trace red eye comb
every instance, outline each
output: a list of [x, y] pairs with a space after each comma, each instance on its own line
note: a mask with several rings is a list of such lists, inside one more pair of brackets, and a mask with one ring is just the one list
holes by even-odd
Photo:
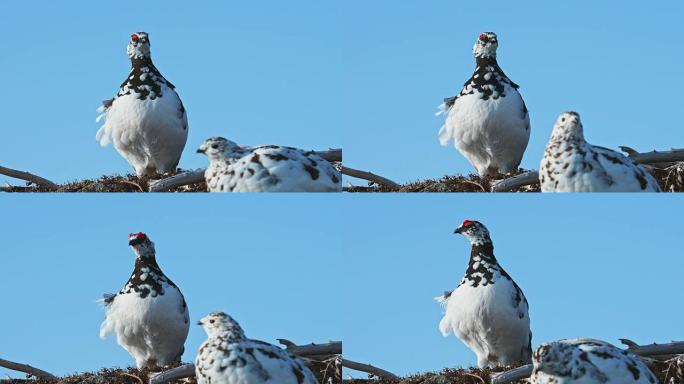
[[135, 236], [139, 239], [141, 239], [145, 237], [145, 234], [141, 232], [140, 232]]
[[475, 222], [474, 221], [468, 220], [464, 220], [464, 222], [462, 224], [463, 227], [466, 227], [471, 225]]
[[135, 41], [136, 40], [140, 37], [138, 35], [134, 33], [134, 34], [131, 35], [131, 39]]
[[488, 40], [489, 36], [488, 38], [488, 35], [483, 33], [483, 35], [482, 33], [479, 37], [479, 39], [484, 41]]

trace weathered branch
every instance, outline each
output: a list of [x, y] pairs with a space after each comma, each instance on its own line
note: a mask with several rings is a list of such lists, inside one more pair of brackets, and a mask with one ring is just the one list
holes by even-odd
[[670, 343], [658, 344], [654, 344], [639, 346], [627, 339], [619, 339], [623, 344], [628, 345], [627, 351], [642, 356], [665, 355], [684, 354], [684, 341], [674, 341]]
[[330, 162], [342, 162], [342, 149], [335, 148], [324, 151], [316, 151], [316, 154], [323, 158], [324, 159]]
[[[198, 183], [204, 183], [205, 181], [204, 175], [205, 169], [195, 169], [197, 170], [183, 172], [173, 176], [150, 183], [149, 192], [160, 192], [167, 191], [180, 186]], [[331, 162], [337, 162], [342, 161], [342, 149], [332, 149], [324, 151], [316, 151], [316, 153], [324, 159]]]
[[161, 384], [166, 382], [183, 378], [194, 377], [195, 375], [195, 366], [192, 362], [169, 370], [157, 373], [150, 375], [149, 380], [149, 384]]
[[31, 366], [29, 365], [17, 363], [6, 360], [0, 359], [0, 366], [13, 370], [23, 372], [32, 375], [36, 377], [42, 378], [50, 380], [57, 380], [57, 377], [47, 372]]
[[491, 190], [493, 192], [503, 192], [515, 189], [522, 186], [535, 184], [539, 182], [539, 176], [538, 172], [533, 170], [499, 181], [492, 185]]
[[399, 188], [399, 185], [393, 181], [378, 175], [374, 174], [370, 172], [362, 171], [342, 166], [341, 165], [341, 173], [353, 177], [362, 179], [370, 181], [393, 188]]
[[619, 146], [620, 150], [627, 153], [630, 158], [639, 163], [645, 164], [656, 163], [669, 163], [673, 162], [684, 161], [684, 149], [674, 149], [667, 151], [655, 151], [643, 153], [640, 153], [630, 147], [624, 146]]
[[326, 355], [338, 355], [342, 354], [342, 341], [337, 341], [321, 344], [297, 345], [286, 339], [278, 339], [279, 343], [286, 346], [287, 351], [296, 355], [301, 356]]
[[355, 370], [364, 372], [369, 373], [378, 377], [386, 378], [394, 380], [399, 380], [399, 377], [389, 372], [371, 365], [356, 362], [342, 358], [342, 366]]
[[32, 174], [28, 172], [20, 171], [0, 166], [0, 174], [28, 181], [55, 191], [59, 187], [51, 181], [36, 175]]
[[183, 172], [168, 178], [163, 179], [150, 183], [149, 192], [160, 192], [167, 191], [173, 188], [186, 185], [205, 182], [204, 173], [206, 169], [198, 169], [196, 170]]
[[501, 384], [508, 383], [523, 379], [531, 376], [533, 369], [533, 364], [528, 364], [523, 366], [510, 370], [495, 374], [491, 375], [491, 384]]

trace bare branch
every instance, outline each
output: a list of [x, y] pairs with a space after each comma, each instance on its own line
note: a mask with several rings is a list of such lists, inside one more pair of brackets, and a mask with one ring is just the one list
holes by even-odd
[[333, 148], [326, 151], [316, 151], [316, 154], [323, 158], [324, 159], [330, 162], [342, 162], [342, 149], [337, 148]]
[[[301, 356], [324, 355], [338, 355], [342, 354], [342, 342], [340, 341], [328, 342], [330, 343], [320, 344], [298, 345], [287, 346], [287, 351], [296, 355]], [[279, 339], [279, 342], [283, 343]]]
[[539, 175], [537, 171], [532, 170], [506, 179], [501, 180], [492, 185], [491, 190], [493, 192], [502, 192], [509, 191], [522, 186], [529, 185], [533, 185], [539, 183]]
[[166, 382], [183, 378], [194, 377], [195, 375], [195, 366], [192, 362], [169, 370], [157, 373], [150, 375], [149, 380], [149, 384], [161, 384]]
[[386, 378], [394, 380], [399, 380], [399, 377], [389, 372], [371, 365], [367, 364], [360, 363], [352, 361], [342, 358], [342, 366], [355, 370], [364, 372], [369, 373], [378, 377]]
[[278, 342], [282, 345], [283, 345], [288, 348], [296, 346], [297, 345], [293, 342], [287, 339], [277, 339]]
[[341, 165], [341, 173], [353, 177], [362, 179], [370, 181], [393, 188], [399, 188], [399, 185], [393, 181], [378, 175], [376, 175], [370, 172], [362, 171], [342, 166]]
[[619, 146], [620, 150], [627, 153], [630, 158], [639, 163], [645, 164], [656, 163], [669, 163], [673, 162], [684, 161], [684, 149], [674, 149], [667, 151], [655, 151], [643, 153], [640, 153], [630, 147], [624, 146]]
[[0, 359], [0, 366], [17, 371], [23, 372], [34, 376], [50, 380], [57, 380], [57, 377], [47, 372], [31, 366], [29, 365], [17, 363], [6, 360]]
[[11, 177], [20, 179], [28, 181], [47, 188], [53, 190], [55, 190], [59, 187], [51, 181], [36, 175], [34, 175], [28, 172], [20, 171], [0, 166], [0, 173]]
[[533, 369], [533, 364], [529, 364], [514, 369], [491, 375], [491, 384], [503, 384], [512, 382], [523, 379], [528, 377], [532, 375]]
[[619, 339], [623, 344], [628, 345], [627, 351], [642, 356], [665, 355], [684, 354], [684, 341], [674, 341], [670, 343], [658, 344], [654, 344], [639, 346], [627, 339]]
[[180, 173], [171, 177], [163, 179], [150, 183], [149, 192], [160, 192], [167, 191], [173, 188], [185, 185], [200, 183], [204, 183], [205, 181], [204, 175], [205, 169], [197, 169], [197, 170]]

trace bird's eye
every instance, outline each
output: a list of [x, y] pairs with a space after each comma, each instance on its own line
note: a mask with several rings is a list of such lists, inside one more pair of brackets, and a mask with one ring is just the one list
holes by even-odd
[[560, 120], [563, 122], [567, 121], [566, 120], [566, 118], [564, 117]]
[[209, 322], [213, 324], [215, 321], [214, 319], [211, 319]]
[[211, 146], [213, 149], [217, 149], [219, 147], [218, 144], [214, 144]]

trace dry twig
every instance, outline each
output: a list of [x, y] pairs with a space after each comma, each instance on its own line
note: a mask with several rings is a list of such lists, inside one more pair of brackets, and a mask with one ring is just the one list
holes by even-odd
[[32, 174], [28, 172], [20, 171], [0, 166], [0, 174], [28, 181], [52, 190], [55, 190], [59, 187], [51, 181], [36, 175]]
[[192, 362], [175, 368], [150, 375], [149, 380], [149, 384], [161, 384], [166, 382], [183, 378], [194, 377], [195, 375], [195, 366]]
[[57, 377], [47, 372], [31, 366], [25, 364], [17, 363], [6, 360], [0, 359], [0, 366], [13, 370], [22, 372], [38, 377], [51, 380], [57, 380]]
[[378, 175], [374, 174], [370, 172], [362, 171], [347, 167], [341, 165], [341, 170], [342, 174], [349, 176], [366, 180], [370, 181], [393, 188], [400, 188], [399, 184], [398, 184], [393, 181]]
[[342, 366], [355, 370], [364, 372], [369, 373], [378, 377], [386, 378], [394, 380], [399, 380], [399, 377], [393, 374], [392, 373], [368, 364], [359, 363], [342, 358]]

